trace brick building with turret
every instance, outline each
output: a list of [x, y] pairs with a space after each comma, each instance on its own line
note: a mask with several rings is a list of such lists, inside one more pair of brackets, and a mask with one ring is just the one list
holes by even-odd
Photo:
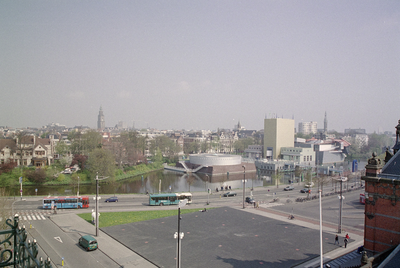
[[370, 159], [366, 167], [366, 175], [361, 178], [365, 181], [365, 214], [364, 237], [364, 248], [374, 253], [379, 253], [400, 244], [400, 155], [399, 151], [400, 147], [400, 119], [399, 123], [396, 127], [396, 142], [393, 148], [393, 153], [387, 150], [385, 158], [383, 162], [377, 158], [375, 152]]

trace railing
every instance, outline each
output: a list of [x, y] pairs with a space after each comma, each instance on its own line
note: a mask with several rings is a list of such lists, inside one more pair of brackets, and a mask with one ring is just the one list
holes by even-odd
[[184, 162], [185, 161], [180, 161], [181, 165], [182, 163], [183, 168], [177, 167], [167, 166], [169, 165], [164, 164], [164, 169], [166, 169], [179, 172], [188, 173], [194, 173], [198, 171], [204, 167], [205, 166], [200, 165], [200, 166], [194, 169], [192, 169], [188, 168]]
[[49, 257], [44, 262], [41, 257], [39, 261], [37, 258], [38, 252], [38, 245], [36, 240], [30, 241], [29, 239], [27, 243], [27, 233], [24, 226], [19, 226], [19, 217], [17, 213], [13, 219], [7, 219], [6, 224], [12, 229], [4, 230], [0, 230], [0, 235], [5, 235], [6, 239], [2, 241], [0, 239], [0, 267], [9, 267], [7, 266], [22, 268], [28, 267], [51, 268], [52, 266]]

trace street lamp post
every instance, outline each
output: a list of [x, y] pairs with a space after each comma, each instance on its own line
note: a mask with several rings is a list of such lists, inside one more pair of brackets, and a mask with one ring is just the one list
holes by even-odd
[[98, 209], [98, 173], [96, 176], [96, 196], [95, 213], [95, 220], [96, 230], [96, 234], [95, 232], [96, 237], [98, 236], [98, 232], [99, 230], [98, 225], [99, 221], [98, 220], [99, 216]]
[[209, 198], [210, 190], [208, 186], [209, 178], [210, 177], [206, 174], [207, 179], [206, 183], [207, 187], [207, 205], [209, 205]]
[[79, 196], [79, 185], [80, 177], [78, 175], [78, 187], [77, 196]]
[[178, 208], [178, 233], [177, 231], [174, 235], [174, 238], [177, 239], [177, 248], [176, 267], [179, 268], [181, 267], [181, 240], [182, 240], [184, 236], [184, 232], [180, 232], [180, 223], [181, 219], [180, 212], [181, 207], [183, 207], [187, 204], [188, 200], [186, 199], [179, 201]]
[[96, 237], [98, 236], [99, 232], [99, 223], [98, 200], [99, 200], [98, 191], [99, 186], [98, 185], [98, 181], [101, 180], [107, 179], [109, 177], [105, 177], [100, 179], [98, 177], [98, 172], [96, 175], [96, 198], [95, 211], [95, 217], [96, 233], [95, 232]]
[[322, 196], [322, 190], [319, 190], [319, 203], [320, 221], [320, 267], [323, 267], [323, 246], [322, 229]]
[[243, 210], [245, 207], [245, 185], [246, 181], [245, 176], [245, 165], [242, 166], [244, 171], [243, 174], [244, 175], [243, 180]]
[[20, 189], [21, 201], [22, 199], [22, 195], [23, 191], [22, 188], [23, 178], [21, 177], [19, 177]]
[[339, 198], [340, 202], [339, 211], [339, 216], [338, 233], [340, 234], [342, 231], [342, 216], [343, 202], [344, 196], [342, 194], [342, 186], [343, 182], [347, 181], [347, 177], [342, 177], [338, 180], [340, 181], [340, 193]]

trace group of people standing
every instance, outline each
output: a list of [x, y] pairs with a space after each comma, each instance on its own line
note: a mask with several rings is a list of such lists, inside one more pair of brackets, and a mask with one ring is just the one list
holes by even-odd
[[[348, 234], [347, 233], [344, 239], [344, 247], [347, 248], [347, 244], [348, 244], [350, 238]], [[339, 238], [337, 234], [335, 237], [335, 244], [334, 242], [335, 246], [337, 242], [338, 245], [340, 245], [339, 242]]]

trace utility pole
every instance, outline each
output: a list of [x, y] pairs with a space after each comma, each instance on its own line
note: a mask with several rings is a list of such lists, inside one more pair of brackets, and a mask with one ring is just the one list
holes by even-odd
[[99, 180], [102, 180], [106, 179], [109, 177], [104, 177], [100, 179], [99, 178], [97, 172], [96, 177], [96, 196], [95, 201], [96, 199], [95, 210], [95, 218], [96, 232], [95, 234], [97, 238], [99, 234], [99, 216], [98, 201], [100, 197], [98, 195], [98, 188], [99, 188], [98, 184]]
[[176, 264], [176, 268], [181, 268], [181, 240], [182, 240], [184, 236], [184, 232], [180, 232], [180, 223], [181, 219], [180, 212], [181, 207], [183, 207], [187, 204], [188, 200], [186, 199], [179, 201], [178, 208], [178, 232], [175, 232], [174, 237], [177, 241]]
[[246, 181], [245, 176], [245, 165], [242, 166], [244, 170], [243, 175], [244, 175], [243, 182], [243, 210], [245, 207], [245, 185]]
[[342, 216], [343, 202], [344, 196], [342, 194], [342, 186], [343, 182], [347, 181], [347, 177], [341, 177], [340, 180], [340, 193], [339, 198], [340, 202], [339, 211], [339, 218], [338, 233], [340, 234], [342, 231]]
[[208, 185], [209, 177], [206, 173], [207, 181], [206, 183], [207, 187], [206, 185], [207, 189], [207, 205], [209, 205], [209, 201], [210, 189]]
[[323, 264], [323, 242], [322, 225], [322, 192], [323, 191], [319, 190], [319, 208], [320, 218], [319, 216], [320, 224], [320, 267], [324, 267]]
[[23, 194], [22, 186], [23, 178], [21, 177], [19, 177], [20, 189], [21, 201], [22, 199], [22, 192]]

